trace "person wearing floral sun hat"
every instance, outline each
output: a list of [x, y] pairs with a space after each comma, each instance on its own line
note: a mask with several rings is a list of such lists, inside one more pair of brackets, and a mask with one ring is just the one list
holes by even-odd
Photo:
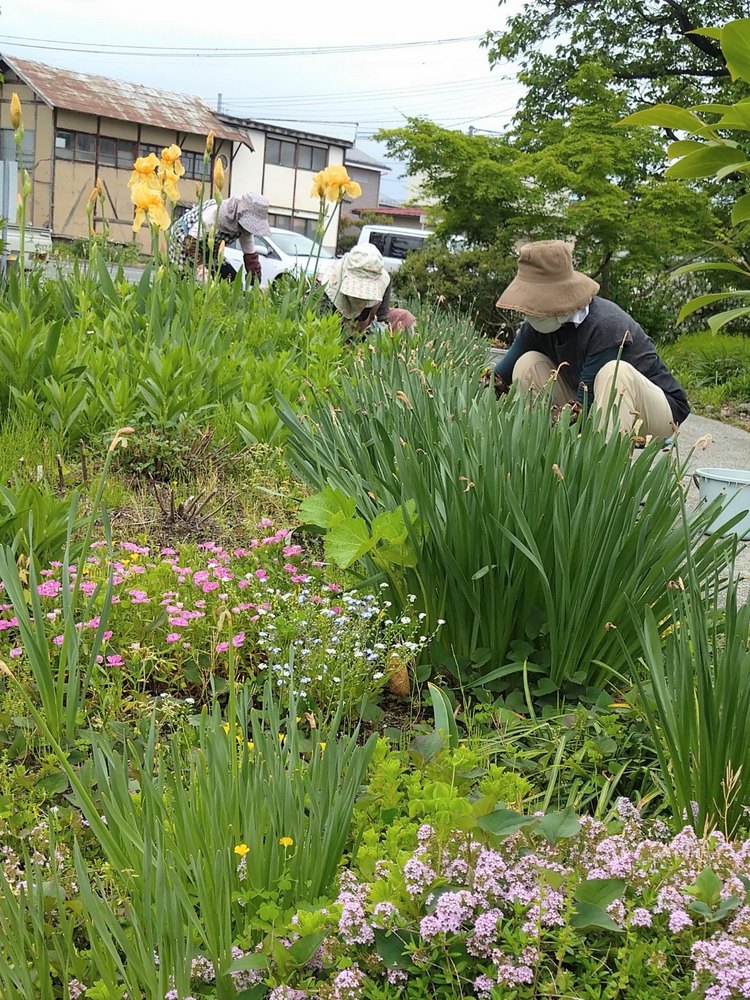
[[[219, 202], [213, 199], [194, 206], [172, 224], [168, 237], [168, 256], [171, 261], [185, 271], [195, 263], [213, 273], [218, 272], [220, 277], [233, 280], [237, 273], [227, 262], [218, 260], [222, 242], [227, 243], [239, 239], [246, 271], [253, 282], [261, 282], [261, 268], [259, 256], [255, 251], [254, 236], [266, 236], [270, 234], [268, 216], [269, 200], [260, 194], [249, 193], [239, 197], [229, 197]], [[210, 243], [211, 236], [213, 240], [213, 252]]]
[[391, 278], [386, 270], [379, 250], [372, 244], [357, 246], [331, 265], [326, 277], [325, 291], [328, 308], [333, 308], [346, 323], [363, 333], [375, 322], [386, 324], [392, 329], [410, 329], [416, 321], [415, 316], [406, 309], [390, 309]]
[[684, 391], [657, 353], [654, 343], [633, 317], [612, 302], [597, 295], [599, 283], [574, 269], [570, 245], [560, 240], [529, 242], [520, 249], [517, 275], [496, 302], [498, 307], [521, 312], [525, 318], [509, 351], [495, 364], [494, 385], [498, 397], [507, 391], [512, 380], [526, 390], [539, 391], [552, 379], [554, 403], [557, 408], [570, 404], [574, 419], [586, 404], [596, 400], [609, 434], [616, 428], [639, 438], [670, 438], [691, 411]]

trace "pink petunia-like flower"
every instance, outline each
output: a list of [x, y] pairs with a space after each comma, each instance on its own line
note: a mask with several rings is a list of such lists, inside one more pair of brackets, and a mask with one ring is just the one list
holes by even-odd
[[104, 642], [106, 642], [112, 637], [113, 633], [111, 630], [109, 630], [104, 632], [102, 638]]
[[56, 636], [53, 639], [53, 643], [58, 646], [62, 646], [62, 645], [64, 641], [64, 636], [65, 635], [61, 634]]
[[260, 569], [255, 570], [255, 575], [258, 580], [264, 581], [268, 579], [268, 574], [266, 570]]
[[300, 555], [303, 550], [301, 545], [296, 544], [294, 545], [289, 545], [284, 547], [282, 551], [285, 556], [293, 556]]
[[224, 641], [217, 644], [215, 648], [217, 653], [222, 653], [228, 651], [229, 647], [229, 642]]
[[166, 643], [174, 643], [180, 641], [182, 637], [180, 633], [171, 633], [166, 636]]
[[9, 654], [11, 658], [15, 658], [20, 657], [23, 653], [23, 647], [15, 647], [10, 650]]
[[111, 666], [119, 666], [124, 664], [124, 660], [122, 656], [118, 654], [106, 656], [106, 663]]
[[257, 524], [257, 528], [267, 528], [273, 526], [273, 521], [267, 517], [263, 517]]
[[245, 640], [245, 632], [238, 632], [232, 639], [232, 643], [236, 649], [242, 646]]

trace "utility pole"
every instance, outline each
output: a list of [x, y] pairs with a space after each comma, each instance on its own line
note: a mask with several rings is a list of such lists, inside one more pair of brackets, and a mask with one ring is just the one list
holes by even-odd
[[222, 101], [223, 97], [222, 93], [218, 93], [217, 102], [217, 112], [220, 113], [222, 112]]

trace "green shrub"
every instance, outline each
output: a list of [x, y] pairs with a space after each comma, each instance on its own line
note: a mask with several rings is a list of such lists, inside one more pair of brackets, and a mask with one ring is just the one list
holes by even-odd
[[750, 397], [750, 337], [739, 335], [715, 334], [705, 331], [684, 336], [663, 350], [663, 356], [680, 382], [699, 404], [711, 403], [715, 405], [733, 401], [746, 402]]
[[666, 584], [681, 574], [688, 546], [696, 545], [701, 574], [711, 570], [714, 550], [727, 551], [731, 541], [699, 540], [717, 507], [692, 515], [687, 537], [681, 523], [682, 486], [679, 469], [660, 459], [658, 442], [650, 445], [633, 460], [630, 442], [619, 434], [607, 441], [592, 418], [571, 426], [564, 418], [551, 425], [546, 399], [535, 405], [515, 394], [498, 404], [493, 393], [479, 392], [472, 369], [448, 368], [429, 376], [397, 356], [376, 372], [366, 370], [301, 418], [286, 405], [281, 413], [289, 431], [287, 454], [292, 469], [314, 489], [323, 490], [316, 509], [306, 500], [306, 516], [325, 529], [328, 556], [344, 565], [361, 565], [364, 576], [382, 575], [406, 609], [408, 594], [418, 595], [415, 610], [427, 612], [429, 622], [447, 621], [432, 649], [433, 659], [470, 686], [517, 687], [526, 662], [532, 687], [540, 692], [566, 684], [600, 685], [608, 674], [601, 662], [618, 671], [626, 666], [612, 629], [626, 622], [628, 598], [640, 608], [650, 604], [661, 619], [670, 615]]
[[499, 311], [495, 304], [502, 290], [510, 283], [516, 272], [517, 260], [503, 248], [499, 247], [453, 250], [436, 243], [408, 256], [394, 277], [394, 291], [398, 295], [464, 315], [484, 334], [506, 340], [511, 336], [517, 324], [511, 315]]

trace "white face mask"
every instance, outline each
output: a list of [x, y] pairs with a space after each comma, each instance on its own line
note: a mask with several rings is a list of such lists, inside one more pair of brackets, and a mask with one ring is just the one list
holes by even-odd
[[535, 331], [545, 334], [550, 334], [557, 331], [561, 326], [571, 322], [578, 327], [588, 316], [590, 304], [588, 303], [571, 314], [548, 317], [541, 317], [526, 315], [525, 318]]
[[543, 334], [550, 334], [557, 331], [562, 324], [556, 316], [548, 317], [539, 317], [526, 315], [525, 319], [533, 328], [536, 331]]

